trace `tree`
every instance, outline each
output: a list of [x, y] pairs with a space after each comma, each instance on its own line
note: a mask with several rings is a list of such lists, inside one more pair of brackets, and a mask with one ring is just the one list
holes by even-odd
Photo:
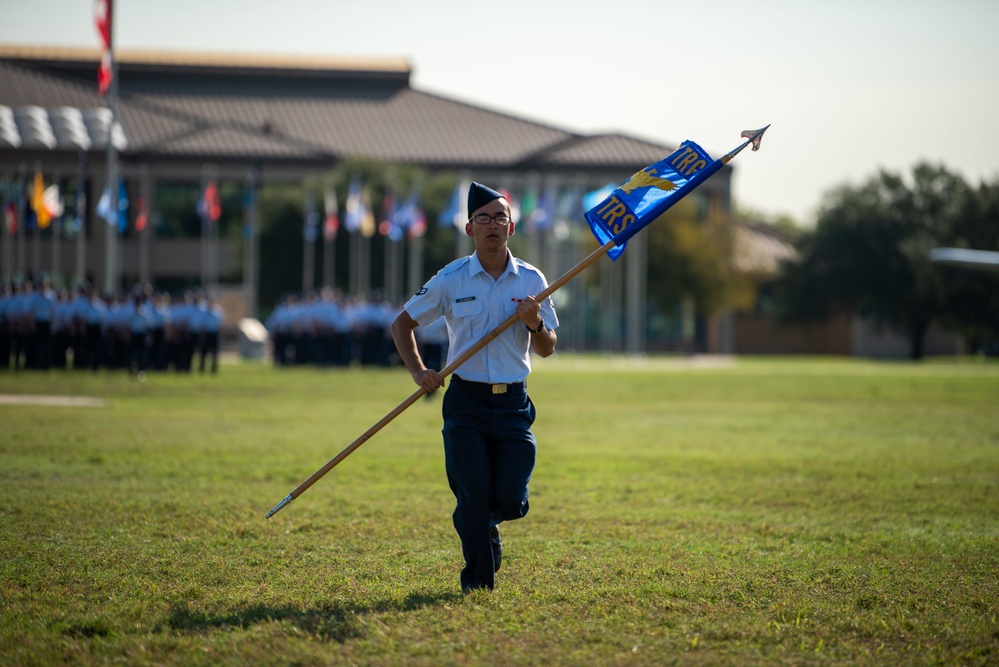
[[[944, 283], [947, 308], [941, 319], [941, 323], [957, 331], [961, 331], [971, 342], [972, 350], [979, 349], [990, 342], [999, 341], [999, 273], [941, 265], [939, 269]], [[965, 208], [945, 242], [945, 246], [985, 250], [999, 250], [999, 179], [992, 183], [983, 182], [969, 197]]]
[[677, 204], [663, 215], [662, 219], [654, 222], [642, 233], [648, 233], [649, 257], [655, 258], [648, 266], [648, 297], [665, 312], [674, 311], [686, 297], [694, 300], [698, 315], [712, 315], [732, 307], [744, 306], [752, 302], [755, 294], [749, 281], [732, 270], [730, 260], [730, 226], [719, 221], [712, 221], [698, 214], [698, 199], [695, 193]]
[[783, 279], [781, 294], [786, 318], [801, 321], [824, 319], [836, 313], [858, 314], [903, 332], [909, 337], [911, 358], [922, 358], [926, 332], [934, 321], [946, 317], [948, 305], [948, 284], [940, 270], [929, 260], [929, 250], [951, 239], [972, 211], [972, 191], [961, 177], [941, 167], [922, 163], [912, 169], [910, 184], [902, 176], [882, 170], [860, 187], [842, 186], [828, 194], [821, 208], [815, 230], [801, 239], [798, 262], [791, 266]]

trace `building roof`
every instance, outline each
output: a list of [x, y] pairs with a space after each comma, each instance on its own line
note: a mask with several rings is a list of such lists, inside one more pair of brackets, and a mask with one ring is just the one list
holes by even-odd
[[[621, 134], [582, 135], [411, 88], [409, 63], [402, 59], [330, 59], [283, 56], [125, 51], [117, 52], [119, 116], [123, 132], [115, 141], [125, 159], [262, 160], [329, 163], [354, 156], [440, 168], [571, 170], [628, 170], [660, 160], [672, 148]], [[96, 74], [99, 54], [96, 50], [37, 47], [0, 47], [0, 150], [101, 150], [107, 146], [107, 113], [104, 100], [97, 95]]]
[[797, 252], [794, 247], [776, 227], [766, 223], [743, 220], [734, 220], [732, 230], [733, 235], [732, 264], [737, 271], [764, 279], [772, 278], [777, 274], [782, 263], [797, 258]]

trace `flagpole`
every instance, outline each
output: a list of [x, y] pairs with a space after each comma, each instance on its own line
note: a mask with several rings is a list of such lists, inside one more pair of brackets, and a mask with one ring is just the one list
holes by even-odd
[[335, 240], [329, 237], [329, 234], [324, 234], [323, 259], [323, 287], [335, 288], [335, 281], [334, 277], [335, 267]]
[[[269, 518], [302, 494], [316, 482], [379, 431], [428, 392], [421, 387], [383, 417], [303, 482], [269, 511], [264, 518]], [[606, 254], [618, 244], [614, 238], [599, 247], [535, 297], [538, 302], [542, 302]], [[492, 330], [471, 347], [440, 371], [441, 378], [446, 377], [513, 325], [520, 319], [518, 314], [514, 314]], [[730, 160], [749, 144], [754, 143], [754, 149], [759, 145], [758, 140], [769, 125], [756, 132], [744, 143], [726, 155], [725, 163]]]
[[257, 190], [260, 177], [258, 165], [255, 161], [248, 171], [245, 185], [246, 193], [245, 198], [247, 209], [244, 213], [246, 220], [243, 233], [244, 267], [243, 287], [246, 300], [247, 316], [253, 318], [257, 318], [256, 266], [255, 249], [258, 236], [257, 205]]
[[75, 280], [76, 286], [82, 286], [84, 282], [86, 273], [85, 261], [86, 253], [86, 235], [87, 201], [85, 189], [87, 162], [86, 152], [81, 149], [79, 155], [77, 174], [77, 185], [76, 198], [74, 202], [76, 219], [79, 223], [79, 227], [76, 231], [75, 248], [76, 252], [75, 257]]
[[210, 251], [209, 260], [210, 264], [209, 285], [211, 295], [217, 295], [219, 280], [219, 229], [221, 222], [221, 188], [219, 178], [219, 169], [216, 164], [212, 169], [212, 182], [214, 183], [213, 200], [212, 204], [217, 210], [217, 214], [213, 211], [211, 222], [209, 239], [210, 243]]
[[303, 292], [314, 290], [315, 258], [314, 234], [319, 231], [315, 226], [316, 222], [315, 217], [316, 216], [313, 189], [307, 185], [304, 192], [303, 251], [303, 264], [302, 287]]
[[[57, 216], [52, 216], [50, 223], [51, 244], [50, 248], [51, 256], [51, 265], [50, 280], [53, 287], [61, 287], [66, 284], [62, 278], [61, 263], [61, 230], [62, 212]], [[53, 176], [53, 184], [58, 188], [61, 177], [61, 173], [57, 172]]]
[[140, 284], [146, 285], [151, 283], [150, 264], [151, 222], [151, 185], [148, 164], [144, 163], [139, 168], [139, 195], [136, 208], [137, 219], [141, 216], [144, 220], [143, 230], [136, 230], [138, 238], [138, 271]]
[[423, 236], [417, 236], [409, 239], [408, 250], [408, 262], [407, 293], [414, 294], [419, 288], [422, 280], [423, 262]]
[[34, 164], [35, 177], [33, 180], [31, 201], [31, 208], [34, 213], [35, 224], [32, 234], [31, 271], [36, 281], [42, 269], [41, 262], [40, 237], [41, 237], [40, 210], [36, 207], [41, 200], [41, 194], [37, 192], [39, 186], [40, 178], [38, 175], [42, 169], [42, 163], [37, 160]]
[[745, 148], [751, 144], [753, 145], [753, 152], [759, 149], [761, 139], [766, 130], [772, 125], [768, 125], [755, 131], [744, 131], [742, 134], [743, 137], [747, 137], [747, 140], [737, 147], [721, 158], [721, 163], [726, 164]]
[[8, 207], [14, 206], [12, 179], [12, 175], [8, 172], [3, 172], [3, 194], [2, 203], [3, 209], [0, 222], [3, 226], [2, 232], [3, 240], [3, 267], [2, 278], [4, 282], [9, 283], [13, 278], [13, 248], [14, 236], [10, 227], [8, 217]]
[[[324, 189], [323, 243], [323, 286], [331, 289], [335, 289], [335, 235], [338, 230], [329, 225], [333, 215], [339, 216], [338, 206], [336, 203], [335, 184], [327, 183]], [[339, 228], [339, 220], [335, 219], [335, 224]]]
[[[114, 129], [117, 118], [117, 101], [118, 89], [117, 62], [114, 56], [114, 41], [113, 2], [107, 2], [108, 43], [107, 49], [110, 55], [112, 72], [107, 95], [107, 102], [110, 113], [107, 144], [106, 187], [110, 190], [113, 209], [121, 216], [118, 203], [117, 162], [116, 148], [114, 144]], [[105, 229], [105, 273], [104, 290], [109, 294], [116, 293], [117, 273], [117, 240], [118, 230], [116, 221], [114, 225], [108, 225]]]
[[209, 269], [209, 240], [208, 236], [209, 232], [208, 222], [209, 214], [206, 193], [210, 177], [208, 163], [202, 165], [201, 176], [201, 186], [199, 191], [198, 208], [201, 235], [200, 233], [199, 247], [200, 251], [201, 287], [203, 291], [208, 291]]
[[[265, 518], [269, 518], [304, 492], [328, 472], [414, 403], [428, 392], [421, 387], [371, 427], [306, 480], [267, 513]], [[446, 377], [519, 320], [519, 315], [514, 314], [487, 334], [469, 349], [440, 371], [441, 377]], [[535, 296], [539, 302], [547, 298], [558, 289], [567, 283], [614, 247], [615, 243], [611, 240], [596, 250], [542, 292]]]
[[16, 265], [15, 274], [20, 273], [22, 278], [27, 276], [26, 246], [27, 242], [26, 234], [27, 228], [25, 210], [28, 201], [26, 188], [27, 174], [27, 164], [23, 161], [19, 166], [19, 175], [16, 200], [16, 214], [18, 218], [18, 226], [15, 231], [16, 251]]
[[370, 300], [371, 296], [371, 275], [372, 271], [371, 254], [372, 237], [365, 236], [363, 229], [360, 233], [360, 263], [361, 271], [359, 275], [359, 292], [366, 300]]

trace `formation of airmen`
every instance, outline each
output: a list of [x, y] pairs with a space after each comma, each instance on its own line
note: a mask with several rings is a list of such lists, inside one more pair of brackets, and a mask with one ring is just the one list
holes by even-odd
[[[400, 363], [388, 327], [401, 309], [401, 304], [394, 304], [375, 295], [369, 299], [345, 296], [329, 288], [318, 291], [285, 295], [264, 323], [273, 343], [274, 364], [278, 366], [308, 365], [321, 366], [347, 366], [355, 362], [365, 366], [389, 366]], [[446, 326], [442, 320], [427, 328], [418, 330], [418, 341], [425, 351], [424, 358], [442, 362], [447, 345]]]
[[[222, 312], [218, 302], [199, 291], [189, 289], [175, 295], [137, 286], [131, 291], [113, 295], [99, 293], [87, 285], [71, 290], [56, 290], [45, 279], [0, 284], [0, 371], [67, 369], [118, 369], [134, 374], [158, 371], [217, 373]], [[371, 299], [348, 297], [328, 289], [286, 295], [265, 321], [273, 346], [273, 362], [278, 366], [346, 367], [356, 363], [365, 366], [389, 366], [400, 363], [388, 327], [402, 307], [375, 296]], [[422, 358], [439, 371], [445, 364], [448, 334], [443, 319], [416, 332]]]
[[200, 355], [198, 370], [205, 373], [207, 359], [210, 372], [217, 373], [222, 309], [216, 301], [201, 293], [188, 290], [175, 297], [138, 286], [129, 292], [114, 295], [100, 294], [87, 285], [71, 290], [54, 290], [45, 279], [0, 285], [0, 370], [99, 369], [118, 369], [137, 374], [155, 371], [191, 372], [196, 357]]

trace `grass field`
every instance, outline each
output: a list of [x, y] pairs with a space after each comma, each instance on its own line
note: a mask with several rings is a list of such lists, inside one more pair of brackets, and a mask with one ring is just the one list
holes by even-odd
[[416, 389], [404, 370], [280, 370], [256, 364], [226, 364], [218, 377], [151, 376], [144, 384], [122, 374], [0, 374], [0, 394], [99, 398], [103, 407], [0, 404], [0, 665], [94, 664], [207, 665], [369, 664], [378, 665], [749, 665], [996, 665], [999, 654], [999, 366], [966, 359], [913, 363], [818, 359], [736, 359], [729, 363], [560, 356], [538, 362], [529, 384], [538, 412], [539, 457], [527, 519], [503, 525], [504, 556], [495, 591], [460, 594], [460, 547], [450, 522], [453, 501], [443, 473], [439, 396], [422, 399], [300, 497], [268, 521], [265, 512]]

